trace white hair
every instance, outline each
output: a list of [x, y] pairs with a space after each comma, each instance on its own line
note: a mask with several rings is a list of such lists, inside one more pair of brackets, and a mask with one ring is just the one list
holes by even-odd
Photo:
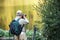
[[20, 11], [19, 9], [16, 13], [17, 16], [21, 15], [22, 13], [21, 9]]

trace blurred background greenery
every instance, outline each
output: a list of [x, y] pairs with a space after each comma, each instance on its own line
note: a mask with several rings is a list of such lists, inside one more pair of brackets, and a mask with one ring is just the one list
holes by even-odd
[[[14, 19], [16, 15], [16, 11], [18, 10], [22, 10], [23, 13], [27, 15], [28, 20], [30, 21], [29, 25], [27, 25], [27, 29], [32, 29], [34, 27], [32, 26], [38, 23], [36, 22], [43, 19], [41, 19], [42, 17], [41, 16], [39, 17], [36, 12], [34, 8], [33, 7], [34, 4], [38, 5], [36, 4], [38, 4], [38, 0], [0, 0], [0, 28], [4, 29], [5, 30], [9, 30], [9, 24], [12, 20], [13, 19]], [[39, 28], [41, 27], [39, 26], [38, 26]], [[40, 19], [39, 20], [39, 18], [40, 18]], [[38, 20], [37, 21], [37, 19], [38, 19]], [[40, 25], [40, 24], [39, 23], [39, 25]]]

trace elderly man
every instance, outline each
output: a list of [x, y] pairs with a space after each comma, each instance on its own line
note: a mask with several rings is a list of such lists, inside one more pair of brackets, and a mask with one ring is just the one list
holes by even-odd
[[[24, 13], [23, 15], [21, 10], [18, 10], [16, 16], [14, 20], [16, 20], [21, 19], [18, 21], [20, 25], [25, 25], [29, 23], [29, 22], [25, 16]], [[22, 34], [24, 30], [25, 32], [25, 27], [23, 27], [21, 35], [17, 36], [16, 35], [14, 36], [15, 40], [20, 40], [20, 39], [23, 35]], [[25, 36], [25, 33], [24, 34]]]

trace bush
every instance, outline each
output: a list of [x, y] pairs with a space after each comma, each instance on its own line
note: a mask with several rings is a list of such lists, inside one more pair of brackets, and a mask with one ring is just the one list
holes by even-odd
[[[33, 34], [33, 30], [29, 30], [31, 31], [26, 31], [26, 33], [28, 40], [32, 40], [34, 32]], [[41, 37], [39, 36], [41, 36], [39, 31], [36, 31], [35, 40], [41, 40]]]
[[12, 37], [13, 35], [12, 36], [11, 32], [9, 36], [9, 31], [8, 31], [1, 29], [0, 30], [0, 37], [10, 37], [8, 36]]
[[9, 31], [5, 31], [4, 36], [7, 37], [12, 37], [13, 36]]
[[3, 37], [4, 35], [4, 30], [0, 29], [0, 37]]
[[[9, 34], [9, 31], [4, 30], [0, 29], [0, 37], [13, 37], [13, 36], [10, 32], [10, 36]], [[30, 30], [26, 31], [26, 33], [28, 40], [32, 40], [34, 32], [32, 31], [34, 30]], [[41, 36], [39, 31], [36, 31], [35, 39], [38, 40], [42, 39], [41, 38], [40, 36]]]

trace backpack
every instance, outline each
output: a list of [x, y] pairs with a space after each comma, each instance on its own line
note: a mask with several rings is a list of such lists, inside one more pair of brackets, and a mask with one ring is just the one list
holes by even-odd
[[20, 25], [18, 21], [20, 20], [19, 18], [16, 22], [16, 20], [12, 20], [12, 21], [9, 26], [10, 28], [10, 33], [17, 36], [20, 35], [20, 34], [22, 30], [23, 26]]

